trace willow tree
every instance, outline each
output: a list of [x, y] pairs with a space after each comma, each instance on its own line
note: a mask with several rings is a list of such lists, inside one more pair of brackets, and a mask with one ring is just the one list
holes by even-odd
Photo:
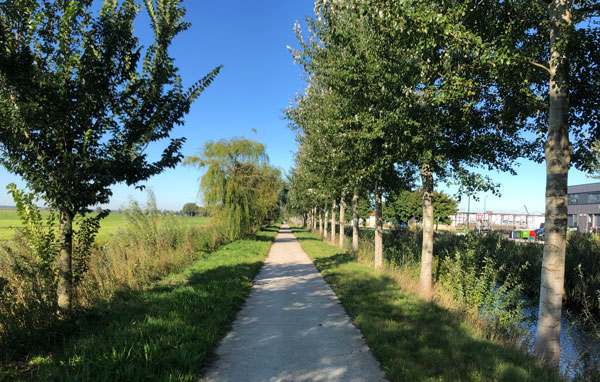
[[201, 169], [207, 168], [201, 179], [200, 190], [203, 196], [204, 205], [210, 209], [214, 223], [224, 229], [228, 237], [232, 240], [241, 238], [258, 230], [271, 211], [278, 208], [278, 201], [277, 188], [281, 173], [268, 165], [268, 158], [265, 152], [265, 147], [261, 143], [243, 138], [232, 138], [231, 140], [207, 141], [198, 156], [186, 157], [184, 164], [197, 167]]
[[153, 142], [168, 138], [173, 127], [181, 124], [192, 103], [213, 80], [221, 67], [215, 69], [186, 91], [168, 49], [174, 37], [190, 27], [184, 20], [185, 11], [180, 0], [145, 1], [155, 39], [143, 55], [133, 29], [133, 23], [140, 9], [134, 0], [123, 1], [105, 0], [96, 13], [93, 0], [43, 2], [24, 0], [11, 0], [0, 3], [0, 154], [0, 161], [8, 170], [22, 177], [29, 188], [39, 194], [59, 215], [58, 306], [64, 310], [71, 310], [72, 289], [73, 218], [90, 211], [90, 206], [108, 203], [112, 184], [123, 182], [132, 186], [176, 165], [182, 158], [180, 151], [185, 138], [172, 138], [156, 162], [148, 160], [145, 150]]

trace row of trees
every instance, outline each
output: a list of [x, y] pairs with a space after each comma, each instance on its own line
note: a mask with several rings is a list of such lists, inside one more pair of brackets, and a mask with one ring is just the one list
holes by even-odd
[[205, 207], [201, 207], [197, 205], [194, 203], [186, 203], [183, 207], [181, 211], [182, 214], [186, 216], [201, 216], [205, 217], [209, 216], [209, 212], [208, 211]]
[[353, 251], [358, 249], [358, 208], [360, 199], [373, 192], [376, 212], [375, 267], [381, 266], [383, 259], [382, 236], [382, 204], [385, 199], [411, 189], [419, 182], [422, 194], [423, 237], [419, 294], [428, 299], [432, 297], [433, 205], [436, 186], [442, 182], [457, 184], [462, 194], [490, 191], [498, 193], [498, 185], [491, 178], [479, 175], [479, 169], [514, 172], [514, 162], [520, 156], [541, 162], [545, 156], [547, 168], [546, 215], [546, 235], [538, 327], [535, 345], [536, 354], [558, 366], [567, 214], [567, 175], [571, 164], [586, 171], [593, 163], [592, 143], [600, 138], [598, 105], [600, 72], [599, 29], [596, 22], [600, 5], [599, 1], [547, 0], [531, 1], [407, 0], [399, 1], [377, 0], [318, 0], [315, 5], [315, 18], [307, 18], [308, 38], [296, 27], [299, 48], [290, 51], [306, 73], [307, 85], [305, 90], [285, 112], [297, 136], [298, 148], [290, 186], [290, 203], [298, 212], [308, 214], [315, 220], [329, 219], [327, 205], [331, 205], [332, 240], [335, 236], [335, 207], [339, 201], [342, 227], [346, 199], [351, 198], [353, 207]]

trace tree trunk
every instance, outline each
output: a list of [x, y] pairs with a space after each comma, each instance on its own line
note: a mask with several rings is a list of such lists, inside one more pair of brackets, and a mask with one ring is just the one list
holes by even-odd
[[375, 212], [376, 216], [375, 237], [375, 268], [380, 268], [383, 264], [383, 246], [382, 233], [383, 229], [382, 218], [382, 188], [380, 184], [376, 184], [375, 197]]
[[344, 222], [345, 214], [345, 209], [346, 205], [344, 199], [344, 198], [343, 194], [340, 200], [340, 204], [339, 231], [339, 247], [343, 249], [344, 247], [344, 240], [345, 236], [344, 232], [344, 228], [345, 220]]
[[353, 204], [353, 219], [352, 226], [353, 228], [352, 247], [353, 254], [356, 256], [358, 254], [359, 244], [359, 194], [355, 193], [352, 200]]
[[419, 287], [419, 295], [425, 299], [430, 300], [432, 296], [432, 269], [433, 247], [433, 175], [429, 164], [422, 165], [421, 174], [423, 189], [423, 228], [421, 268]]
[[329, 211], [326, 207], [325, 211], [324, 226], [323, 235], [323, 239], [327, 239], [328, 237], [328, 225]]
[[336, 234], [336, 220], [335, 222], [336, 214], [335, 209], [336, 205], [336, 201], [337, 200], [333, 199], [332, 204], [331, 224], [331, 241], [334, 245], [335, 244]]
[[319, 236], [322, 237], [323, 235], [323, 213], [321, 209], [319, 207]]
[[568, 171], [570, 166], [572, 148], [569, 140], [568, 63], [565, 55], [559, 45], [563, 44], [572, 23], [569, 0], [555, 0], [549, 4], [550, 28], [550, 60], [549, 65], [550, 73], [549, 90], [550, 94], [548, 135], [544, 147], [547, 168], [545, 203], [545, 240], [541, 279], [538, 322], [534, 350], [537, 355], [558, 370], [560, 351], [561, 316], [563, 292], [566, 244]]
[[72, 305], [72, 245], [73, 233], [72, 229], [73, 215], [71, 212], [65, 209], [61, 209], [59, 212], [59, 237], [61, 249], [58, 264], [58, 287], [57, 291], [58, 299], [58, 306], [62, 311], [67, 312], [71, 311]]
[[315, 207], [313, 207], [313, 224], [312, 229], [315, 230], [317, 229], [317, 208]]

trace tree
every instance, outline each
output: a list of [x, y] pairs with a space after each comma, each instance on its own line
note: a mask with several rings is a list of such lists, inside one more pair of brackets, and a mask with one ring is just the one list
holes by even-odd
[[182, 210], [182, 214], [188, 216], [197, 216], [201, 215], [200, 207], [198, 206], [194, 203], [187, 203], [183, 206]]
[[[422, 221], [423, 217], [423, 210], [422, 206], [423, 192], [420, 188], [415, 191], [411, 191], [405, 190], [389, 195], [384, 207], [384, 215], [386, 219], [391, 219], [398, 223], [407, 223], [413, 218], [417, 221]], [[451, 220], [449, 216], [454, 215], [458, 210], [458, 204], [453, 198], [441, 191], [434, 191], [433, 196], [433, 211], [434, 221], [443, 224], [450, 224]]]
[[235, 137], [228, 141], [223, 139], [216, 142], [206, 142], [199, 156], [190, 156], [185, 159], [184, 164], [200, 168], [206, 168], [206, 173], [202, 177], [200, 186], [204, 199], [204, 203], [211, 211], [215, 224], [222, 226], [230, 240], [239, 239], [258, 230], [265, 220], [273, 216], [279, 208], [277, 190], [281, 176], [279, 170], [275, 169], [268, 165], [268, 158], [263, 144], [244, 138]]
[[10, 171], [21, 176], [30, 189], [42, 195], [46, 202], [59, 213], [60, 242], [58, 300], [61, 309], [71, 309], [72, 281], [72, 223], [75, 215], [87, 213], [92, 205], [107, 203], [111, 194], [110, 186], [120, 182], [135, 185], [177, 164], [182, 158], [180, 151], [185, 138], [172, 139], [156, 162], [149, 161], [145, 149], [153, 142], [167, 138], [175, 125], [180, 125], [191, 104], [213, 80], [219, 71], [219, 66], [187, 90], [183, 89], [182, 82], [168, 49], [174, 37], [190, 26], [183, 20], [185, 11], [178, 0], [144, 1], [154, 33], [154, 42], [148, 48], [141, 63], [142, 51], [133, 32], [133, 23], [140, 7], [132, 0], [127, 0], [119, 4], [115, 1], [105, 0], [97, 14], [92, 11], [93, 0], [47, 2], [13, 0], [0, 3], [0, 136], [1, 163]]
[[577, 0], [525, 1], [513, 0], [507, 2], [493, 1], [485, 7], [491, 18], [487, 18], [488, 35], [499, 39], [508, 54], [513, 56], [510, 73], [521, 73], [521, 78], [515, 78], [514, 74], [506, 76], [506, 88], [513, 94], [530, 93], [536, 96], [530, 107], [522, 101], [514, 107], [529, 111], [532, 122], [528, 127], [538, 136], [536, 142], [540, 159], [544, 158], [546, 163], [545, 228], [545, 239], [540, 292], [539, 312], [534, 351], [538, 356], [558, 368], [560, 351], [561, 316], [564, 280], [567, 224], [567, 197], [568, 171], [572, 165], [584, 171], [592, 171], [594, 160], [594, 144], [600, 137], [600, 112], [597, 105], [600, 101], [600, 53], [599, 49], [600, 31], [597, 21], [600, 11], [600, 2], [596, 0]]
[[396, 117], [397, 129], [392, 135], [394, 144], [400, 146], [392, 152], [397, 155], [396, 163], [408, 162], [419, 169], [423, 194], [423, 235], [420, 282], [420, 295], [425, 298], [432, 297], [433, 215], [433, 197], [436, 184], [451, 180], [470, 191], [496, 190], [497, 185], [490, 179], [476, 173], [477, 168], [511, 171], [515, 159], [526, 154], [526, 148], [530, 146], [519, 134], [519, 128], [526, 123], [516, 119], [502, 119], [504, 113], [503, 100], [496, 95], [497, 74], [495, 69], [504, 57], [499, 57], [493, 44], [482, 40], [481, 32], [471, 21], [478, 17], [481, 10], [470, 1], [405, 1], [391, 4], [386, 1], [373, 0], [364, 2], [358, 1], [368, 31], [370, 61], [377, 62], [388, 102], [398, 106], [391, 116]]
[[568, 170], [573, 166], [584, 171], [591, 171], [594, 161], [593, 145], [600, 137], [600, 111], [597, 106], [600, 99], [600, 52], [598, 48], [600, 29], [597, 22], [600, 11], [600, 2], [596, 0], [543, 0], [535, 1], [515, 0], [505, 1], [495, 0], [480, 3], [480, 19], [474, 22], [483, 33], [484, 40], [494, 41], [497, 48], [497, 57], [504, 61], [496, 67], [501, 75], [496, 88], [498, 96], [507, 99], [504, 109], [508, 117], [517, 118], [525, 122], [523, 129], [534, 133], [536, 161], [546, 161], [546, 193], [545, 198], [546, 214], [544, 251], [538, 323], [534, 348], [536, 354], [557, 368], [559, 363], [561, 322], [567, 225], [567, 198]]

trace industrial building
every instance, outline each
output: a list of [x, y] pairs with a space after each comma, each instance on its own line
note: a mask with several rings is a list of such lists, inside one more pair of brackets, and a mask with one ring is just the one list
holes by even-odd
[[539, 228], [545, 222], [545, 217], [543, 214], [507, 213], [488, 211], [484, 214], [480, 212], [462, 212], [462, 211], [450, 216], [452, 220], [452, 225], [457, 228], [467, 227], [468, 224], [471, 230], [478, 227], [484, 230], [504, 230], [509, 231], [530, 229], [531, 230]]
[[570, 229], [576, 229], [582, 232], [590, 232], [600, 226], [600, 183], [593, 183], [589, 184], [568, 186], [568, 225]]

